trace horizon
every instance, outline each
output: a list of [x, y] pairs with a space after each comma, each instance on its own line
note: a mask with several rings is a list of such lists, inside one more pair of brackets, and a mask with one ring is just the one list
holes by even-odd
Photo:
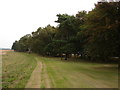
[[0, 50], [13, 50], [10, 48], [0, 48]]

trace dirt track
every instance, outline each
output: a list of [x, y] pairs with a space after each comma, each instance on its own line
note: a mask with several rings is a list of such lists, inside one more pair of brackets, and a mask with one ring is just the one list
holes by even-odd
[[28, 81], [27, 86], [26, 84], [25, 88], [40, 88], [41, 81], [41, 77], [42, 67], [42, 62], [38, 61], [36, 57], [37, 62], [37, 66], [36, 67], [32, 73], [30, 79]]
[[45, 89], [46, 88], [51, 88], [51, 81], [47, 73], [45, 64], [38, 60], [38, 58], [36, 58], [37, 64], [36, 68], [35, 68], [30, 77], [30, 79], [29, 79], [27, 84], [26, 84], [25, 88], [42, 88], [44, 84]]

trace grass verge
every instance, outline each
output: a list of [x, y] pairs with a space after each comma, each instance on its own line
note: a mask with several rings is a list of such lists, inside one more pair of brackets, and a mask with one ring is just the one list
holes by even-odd
[[27, 82], [30, 77], [30, 76], [36, 65], [36, 61], [34, 57], [34, 55], [29, 54], [25, 53], [13, 52], [9, 52], [5, 55], [3, 55], [2, 60], [2, 87], [5, 88], [24, 88]]

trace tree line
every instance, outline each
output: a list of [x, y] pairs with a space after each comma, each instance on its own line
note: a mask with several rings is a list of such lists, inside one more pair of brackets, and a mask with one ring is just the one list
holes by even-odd
[[64, 53], [66, 61], [68, 57], [72, 54], [76, 54], [81, 56], [81, 58], [85, 58], [90, 60], [92, 61], [99, 60], [106, 61], [110, 60], [111, 57], [120, 57], [119, 51], [120, 49], [120, 2], [97, 2], [99, 3], [95, 4], [95, 8], [88, 12], [85, 11], [81, 11], [79, 12], [75, 15], [61, 14], [57, 14], [58, 19], [54, 22], [58, 23], [58, 26], [54, 27], [55, 26], [48, 25], [45, 27], [44, 28], [40, 27], [34, 32], [33, 32], [22, 37], [21, 37], [19, 41], [15, 41], [13, 44], [12, 49], [16, 50], [14, 51], [24, 52], [28, 52], [26, 51], [37, 53], [42, 55], [53, 56], [62, 56]]

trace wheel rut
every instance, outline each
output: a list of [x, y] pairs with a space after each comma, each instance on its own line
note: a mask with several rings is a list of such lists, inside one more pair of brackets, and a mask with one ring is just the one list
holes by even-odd
[[42, 65], [43, 67], [42, 62], [38, 61], [36, 57], [37, 65], [33, 71], [31, 75], [29, 80], [28, 81], [28, 82], [25, 87], [26, 88], [40, 88], [41, 82], [41, 77], [42, 67]]

